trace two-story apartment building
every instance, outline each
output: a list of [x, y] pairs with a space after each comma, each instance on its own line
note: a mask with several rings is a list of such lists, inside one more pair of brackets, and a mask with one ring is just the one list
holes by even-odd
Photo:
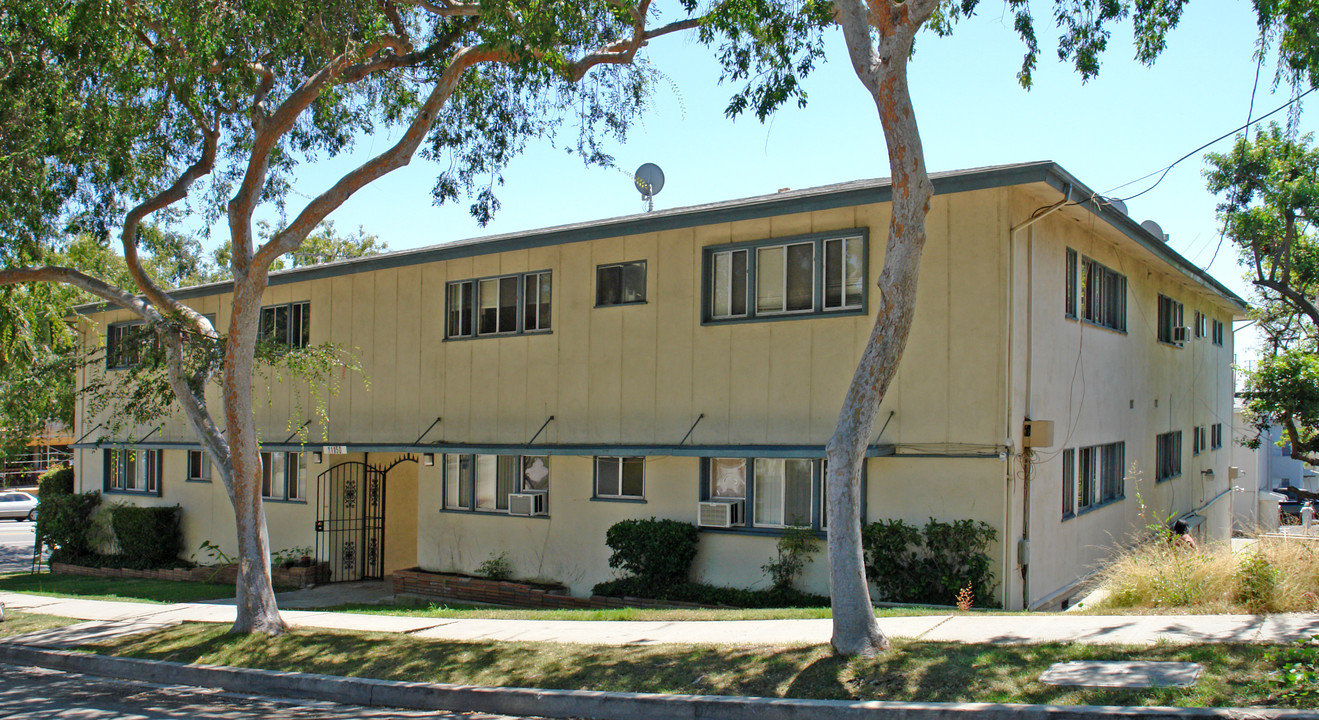
[[[702, 525], [696, 579], [728, 586], [764, 586], [762, 570], [784, 526], [824, 528], [821, 460], [857, 359], [871, 329], [890, 213], [890, 183], [882, 178], [467, 241], [275, 273], [265, 297], [267, 331], [292, 344], [335, 342], [353, 350], [365, 370], [327, 401], [324, 425], [294, 383], [276, 383], [255, 403], [267, 458], [267, 507], [273, 548], [312, 547], [344, 577], [375, 576], [405, 567], [469, 572], [504, 552], [518, 577], [560, 581], [580, 595], [611, 575], [604, 531], [623, 518], [667, 517]], [[1062, 602], [1114, 545], [1142, 526], [1136, 493], [1159, 518], [1189, 513], [1207, 538], [1228, 533], [1228, 458], [1221, 428], [1231, 426], [1231, 321], [1245, 310], [1240, 299], [1055, 164], [1039, 162], [936, 174], [913, 331], [900, 369], [885, 400], [865, 467], [865, 519], [981, 519], [999, 530], [993, 551], [1000, 601], [1009, 609]], [[232, 509], [185, 424], [172, 418], [161, 427], [88, 439], [76, 447], [79, 484], [134, 503], [182, 505], [186, 543], [233, 545]], [[84, 307], [86, 342], [116, 344], [127, 312]], [[227, 326], [230, 286], [217, 284], [180, 291], [179, 297]], [[803, 577], [808, 590], [826, 592], [828, 570], [822, 556]], [[78, 437], [102, 421], [79, 407]], [[310, 417], [304, 438], [289, 436]]]

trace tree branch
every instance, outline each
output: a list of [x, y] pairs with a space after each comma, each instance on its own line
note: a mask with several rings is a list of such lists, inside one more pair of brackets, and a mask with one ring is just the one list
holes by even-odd
[[1312, 302], [1298, 291], [1278, 281], [1269, 279], [1257, 279], [1254, 284], [1276, 291], [1290, 305], [1298, 311], [1307, 315], [1314, 324], [1319, 325], [1319, 311]]
[[41, 267], [29, 267], [0, 270], [0, 285], [9, 285], [33, 282], [50, 282], [67, 284], [78, 288], [106, 301], [130, 311], [150, 322], [157, 322], [162, 319], [156, 309], [145, 299], [71, 268], [59, 266], [45, 266]]
[[1319, 463], [1319, 454], [1314, 453], [1312, 448], [1300, 440], [1295, 421], [1291, 414], [1283, 415], [1283, 424], [1291, 447], [1290, 457], [1313, 465]]
[[446, 17], [469, 16], [479, 16], [482, 12], [479, 3], [459, 3], [440, 0], [438, 4], [427, 0], [398, 0], [398, 2], [420, 8], [435, 15]]

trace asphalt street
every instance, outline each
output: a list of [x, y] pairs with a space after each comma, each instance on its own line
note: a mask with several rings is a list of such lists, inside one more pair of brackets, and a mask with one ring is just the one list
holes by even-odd
[[0, 572], [24, 571], [30, 570], [34, 538], [35, 523], [23, 521], [6, 520], [0, 520]]
[[511, 717], [474, 713], [457, 713], [365, 707], [314, 701], [299, 701], [178, 686], [169, 686], [110, 679], [44, 669], [0, 664], [0, 718], [7, 720], [65, 719], [92, 720], [147, 720], [160, 719], [235, 720], [257, 718], [279, 718], [283, 720], [330, 720], [402, 718], [434, 718], [454, 720], [519, 720]]

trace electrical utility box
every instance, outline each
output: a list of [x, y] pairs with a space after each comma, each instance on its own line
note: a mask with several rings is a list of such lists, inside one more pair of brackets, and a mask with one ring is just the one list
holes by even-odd
[[1053, 445], [1054, 421], [1042, 420], [1028, 420], [1024, 423], [1023, 434], [1023, 447], [1038, 448], [1047, 448]]

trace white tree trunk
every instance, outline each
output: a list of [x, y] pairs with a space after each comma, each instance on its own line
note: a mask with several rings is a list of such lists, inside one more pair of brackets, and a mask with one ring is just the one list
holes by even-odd
[[[906, 65], [914, 35], [938, 3], [917, 0], [889, 6], [873, 13], [861, 0], [838, 0], [838, 22], [842, 25], [855, 71], [875, 101], [887, 147], [891, 171], [892, 213], [883, 269], [877, 282], [877, 318], [844, 400], [837, 427], [827, 446], [828, 541], [833, 632], [831, 644], [842, 655], [872, 655], [887, 649], [890, 644], [877, 625], [867, 583], [861, 537], [860, 473], [881, 403], [900, 362], [908, 338], [914, 311], [920, 260], [925, 238], [925, 221], [933, 191], [926, 169], [918, 129], [906, 82]], [[871, 22], [879, 32], [878, 47], [872, 42]]]

